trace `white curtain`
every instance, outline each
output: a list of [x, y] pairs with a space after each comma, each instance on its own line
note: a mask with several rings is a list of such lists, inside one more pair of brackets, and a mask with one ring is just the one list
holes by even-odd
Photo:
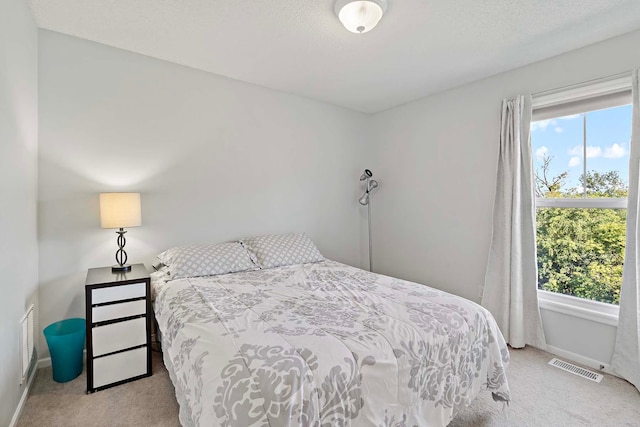
[[531, 118], [531, 106], [530, 97], [519, 96], [503, 101], [496, 191], [493, 215], [493, 235], [482, 295], [482, 305], [493, 314], [507, 342], [514, 348], [519, 348], [529, 345], [542, 349], [546, 348], [537, 295], [537, 271], [535, 229], [534, 193], [532, 167], [532, 153], [529, 135]]
[[611, 368], [638, 388], [640, 388], [640, 266], [639, 230], [639, 214], [640, 144], [640, 98], [638, 69], [632, 74], [632, 133], [630, 147], [629, 182], [625, 258], [621, 290], [619, 318], [614, 354], [612, 359]]

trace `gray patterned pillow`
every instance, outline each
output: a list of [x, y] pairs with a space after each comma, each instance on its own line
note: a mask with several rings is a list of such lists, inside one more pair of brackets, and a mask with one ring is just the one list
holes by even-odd
[[172, 279], [217, 275], [259, 269], [251, 259], [249, 252], [238, 242], [231, 243], [196, 245], [173, 247], [157, 256], [169, 268]]
[[259, 266], [264, 269], [282, 266], [307, 263], [324, 261], [324, 258], [309, 237], [304, 234], [286, 234], [282, 235], [268, 235], [244, 239], [240, 241], [250, 252], [254, 254]]

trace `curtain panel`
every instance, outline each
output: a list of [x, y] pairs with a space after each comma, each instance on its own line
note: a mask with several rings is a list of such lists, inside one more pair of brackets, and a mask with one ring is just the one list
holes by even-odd
[[535, 227], [535, 213], [532, 153], [530, 141], [531, 103], [530, 97], [519, 96], [503, 101], [502, 106], [500, 142], [497, 175], [497, 183], [493, 214], [493, 233], [481, 302], [494, 316], [507, 342], [514, 348], [521, 348], [528, 344], [541, 349], [546, 348], [538, 302]]
[[636, 69], [632, 76], [632, 133], [630, 145], [629, 182], [625, 256], [620, 296], [620, 307], [618, 325], [614, 352], [610, 368], [640, 389], [640, 276], [639, 219], [638, 215], [640, 207], [639, 193], [640, 167], [640, 106], [639, 73]]

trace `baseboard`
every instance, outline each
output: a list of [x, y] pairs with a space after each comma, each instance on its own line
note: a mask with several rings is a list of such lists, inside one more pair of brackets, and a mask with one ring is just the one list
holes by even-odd
[[39, 360], [37, 365], [33, 367], [29, 376], [25, 387], [24, 388], [22, 395], [9, 425], [9, 427], [14, 427], [17, 423], [21, 415], [25, 405], [30, 390], [35, 378], [36, 374], [38, 370]]
[[[47, 357], [45, 358], [38, 359], [37, 365], [37, 369], [41, 369], [44, 368], [49, 367], [52, 365], [51, 358]], [[83, 350], [83, 363], [86, 363], [86, 350]]]
[[37, 369], [41, 369], [46, 367], [50, 367], [52, 365], [51, 358], [49, 357], [46, 358], [38, 359], [37, 364]]
[[619, 377], [619, 375], [612, 371], [609, 364], [587, 357], [569, 351], [558, 347], [552, 346], [547, 344], [546, 351], [560, 357], [568, 360], [605, 373], [614, 376]]

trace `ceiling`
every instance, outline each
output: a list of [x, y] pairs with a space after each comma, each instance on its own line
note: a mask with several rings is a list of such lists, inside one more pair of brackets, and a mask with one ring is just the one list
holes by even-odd
[[378, 112], [427, 95], [530, 63], [640, 28], [640, 0], [390, 0], [387, 12], [375, 29], [363, 35], [350, 33], [343, 27], [333, 12], [334, 0], [29, 0], [39, 27], [75, 36], [251, 83], [312, 98], [367, 113]]

